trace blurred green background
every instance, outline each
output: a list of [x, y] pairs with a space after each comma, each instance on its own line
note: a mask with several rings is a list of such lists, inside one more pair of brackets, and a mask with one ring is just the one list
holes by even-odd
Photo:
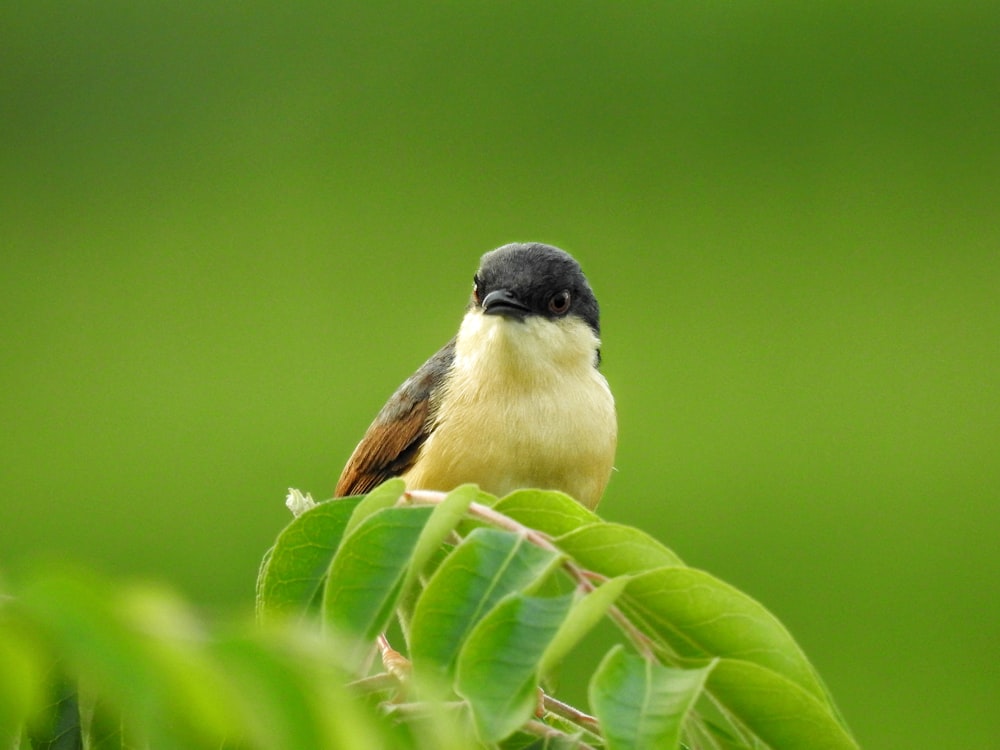
[[863, 745], [870, 748], [989, 747], [997, 742], [1000, 485], [1000, 8], [994, 3], [479, 3], [36, 3], [0, 7], [0, 393], [0, 573], [14, 578], [40, 558], [67, 557], [119, 576], [164, 579], [213, 612], [250, 612], [258, 559], [289, 516], [282, 503], [289, 485], [327, 498], [350, 451], [387, 395], [456, 330], [479, 254], [509, 240], [541, 240], [562, 246], [580, 259], [603, 305], [605, 371], [620, 403], [619, 470], [600, 509], [606, 517], [646, 528], [684, 557], [759, 598], [788, 625], [825, 677]]

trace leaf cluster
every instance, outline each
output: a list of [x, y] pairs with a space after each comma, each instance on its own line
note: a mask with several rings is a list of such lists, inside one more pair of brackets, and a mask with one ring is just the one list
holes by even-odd
[[[257, 581], [257, 624], [208, 625], [175, 597], [145, 588], [115, 586], [75, 572], [42, 573], [0, 604], [0, 748], [170, 748], [573, 748], [848, 749], [857, 747], [816, 672], [783, 626], [756, 601], [702, 571], [687, 567], [668, 549], [638, 529], [607, 522], [560, 493], [525, 490], [498, 499], [467, 485], [449, 493], [407, 492], [394, 480], [364, 496], [320, 502], [291, 521], [265, 556]], [[588, 706], [573, 707], [541, 689], [562, 662], [593, 646], [587, 636], [605, 620], [615, 624], [619, 637], [588, 679]]]
[[[406, 492], [400, 482], [389, 482], [365, 497], [323, 503], [301, 515], [285, 529], [263, 565], [258, 586], [258, 612], [264, 623], [288, 618], [317, 619], [331, 632], [350, 639], [345, 654], [360, 677], [372, 659], [372, 647], [397, 617], [402, 623], [404, 674], [388, 662], [393, 687], [380, 697], [386, 710], [401, 703], [426, 706], [447, 700], [468, 722], [481, 744], [515, 746], [531, 737], [581, 746], [617, 748], [855, 748], [855, 743], [816, 672], [786, 629], [758, 602], [706, 573], [686, 566], [674, 553], [638, 529], [604, 521], [558, 491], [521, 490], [498, 500], [469, 484], [450, 493]], [[590, 714], [539, 692], [539, 686], [604, 618], [617, 624], [622, 639], [604, 657], [589, 681]]]

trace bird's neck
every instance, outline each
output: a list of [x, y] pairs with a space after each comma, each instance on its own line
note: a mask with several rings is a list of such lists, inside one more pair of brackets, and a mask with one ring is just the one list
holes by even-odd
[[464, 318], [456, 341], [455, 366], [458, 370], [476, 371], [480, 377], [506, 381], [528, 381], [540, 383], [564, 380], [568, 377], [579, 376], [589, 377], [596, 365], [599, 339], [585, 322], [577, 318], [550, 319], [532, 316], [524, 320], [512, 320], [497, 316], [485, 315], [477, 311], [470, 311]]

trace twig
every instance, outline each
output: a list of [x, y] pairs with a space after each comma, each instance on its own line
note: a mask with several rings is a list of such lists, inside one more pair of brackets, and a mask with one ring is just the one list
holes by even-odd
[[388, 673], [394, 676], [400, 683], [404, 683], [408, 680], [411, 669], [411, 664], [409, 660], [397, 651], [391, 647], [386, 636], [383, 632], [377, 639], [377, 643], [383, 664]]
[[584, 728], [600, 736], [600, 726], [598, 720], [594, 717], [581, 711], [570, 705], [542, 692], [542, 703], [546, 711], [548, 711]]

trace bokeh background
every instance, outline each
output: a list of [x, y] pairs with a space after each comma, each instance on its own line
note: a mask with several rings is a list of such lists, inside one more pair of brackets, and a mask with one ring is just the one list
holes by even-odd
[[4, 3], [0, 10], [0, 575], [15, 579], [41, 559], [68, 558], [118, 577], [163, 580], [215, 614], [250, 613], [257, 562], [288, 517], [282, 501], [289, 485], [327, 498], [349, 452], [386, 396], [456, 329], [480, 253], [511, 240], [540, 240], [560, 245], [579, 257], [603, 305], [605, 371], [620, 403], [619, 467], [600, 511], [608, 518], [644, 527], [681, 555], [760, 599], [788, 625], [823, 674], [863, 745], [869, 748], [995, 747], [1000, 731], [998, 655], [1000, 492], [1000, 7], [989, 2], [363, 3], [241, 3]]

